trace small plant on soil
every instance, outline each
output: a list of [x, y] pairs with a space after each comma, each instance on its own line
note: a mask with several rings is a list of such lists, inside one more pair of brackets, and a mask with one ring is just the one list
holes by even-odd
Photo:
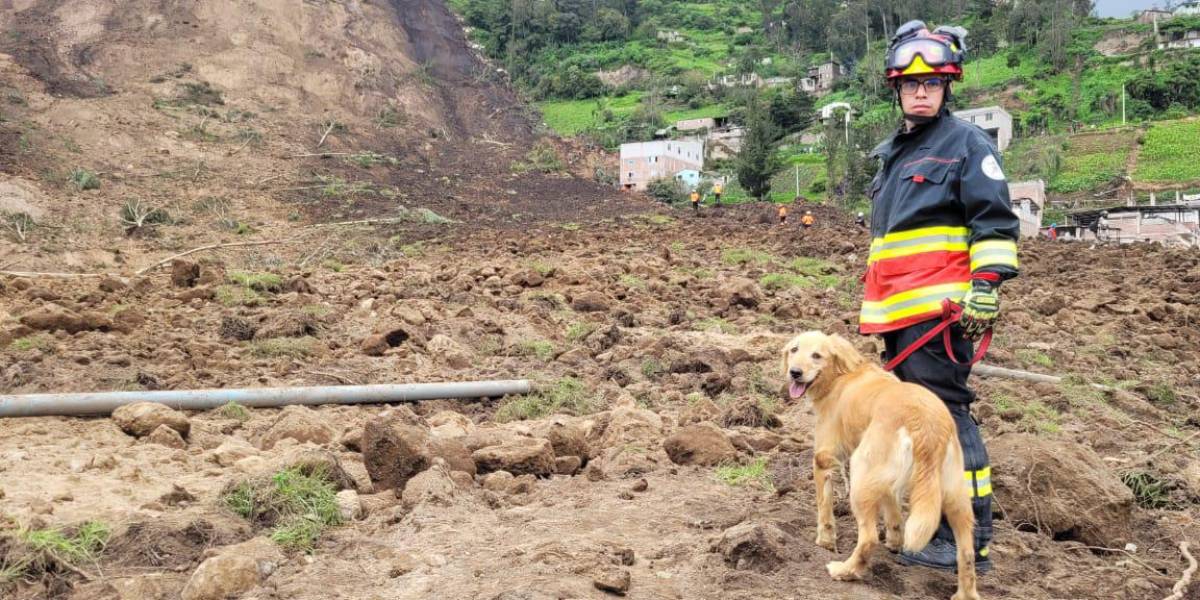
[[1020, 349], [1015, 352], [1016, 358], [1027, 365], [1035, 365], [1047, 368], [1053, 367], [1053, 359], [1045, 353], [1034, 349]]
[[120, 212], [120, 219], [122, 223], [131, 229], [140, 229], [148, 225], [170, 224], [174, 221], [166, 210], [142, 203], [139, 199], [133, 199], [126, 202]]
[[828, 273], [832, 268], [831, 264], [821, 259], [809, 257], [799, 257], [788, 262], [788, 268], [800, 274], [816, 277]]
[[1171, 385], [1164, 382], [1160, 382], [1151, 385], [1145, 391], [1147, 398], [1154, 403], [1158, 404], [1173, 405], [1177, 400], [1177, 396], [1175, 391]]
[[500, 407], [495, 416], [496, 422], [536, 419], [558, 413], [566, 413], [576, 415], [588, 414], [596, 410], [596, 399], [584, 382], [572, 377], [564, 377], [551, 383], [540, 385], [534, 393], [524, 396], [509, 399]]
[[251, 341], [247, 346], [253, 356], [260, 358], [278, 358], [282, 357], [299, 358], [307, 357], [317, 352], [319, 343], [315, 338], [309, 337], [299, 338], [275, 338]]
[[23, 212], [4, 212], [0, 214], [0, 220], [8, 230], [12, 232], [17, 241], [21, 244], [25, 242], [30, 231], [35, 228], [37, 224], [31, 216]]
[[578, 223], [570, 222], [562, 223], [558, 225], [561, 228], [568, 231], [577, 231], [581, 229], [582, 225]]
[[95, 560], [103, 551], [108, 542], [110, 529], [107, 524], [97, 521], [87, 521], [76, 527], [64, 530], [56, 528], [23, 530], [9, 536], [0, 536], [0, 550], [4, 551], [0, 556], [0, 583], [11, 582], [34, 574], [73, 569], [78, 570], [81, 566]]
[[225, 306], [254, 306], [263, 303], [263, 297], [257, 292], [252, 289], [245, 287], [233, 285], [221, 285], [216, 288], [215, 293], [216, 300]]
[[444, 217], [433, 211], [427, 208], [421, 207], [412, 211], [412, 217], [414, 221], [429, 224], [446, 224], [457, 223], [454, 220]]
[[635, 288], [639, 289], [644, 288], [646, 284], [644, 280], [639, 277], [633, 275], [625, 274], [620, 277], [619, 280], [621, 284], [629, 288]]
[[534, 356], [543, 361], [546, 362], [552, 359], [555, 353], [555, 347], [551, 342], [543, 340], [527, 340], [520, 343], [517, 348], [519, 353], [524, 356]]
[[322, 468], [308, 469], [293, 467], [281, 471], [267, 478], [242, 482], [223, 492], [223, 503], [234, 512], [259, 526], [271, 529], [270, 539], [290, 550], [310, 551], [325, 528], [341, 524], [341, 518], [336, 499], [336, 489], [329, 476]]
[[567, 339], [571, 342], [578, 342], [584, 339], [596, 329], [594, 324], [583, 322], [576, 322], [568, 326], [566, 333]]
[[1147, 509], [1165, 509], [1174, 507], [1174, 503], [1170, 497], [1170, 485], [1152, 473], [1140, 470], [1134, 470], [1121, 474], [1122, 481], [1132, 492], [1138, 505]]
[[345, 269], [345, 265], [338, 261], [333, 259], [328, 259], [322, 262], [322, 266], [336, 273], [342, 273]]
[[720, 317], [712, 317], [695, 322], [694, 329], [698, 331], [710, 331], [715, 330], [721, 333], [733, 335], [739, 331], [735, 325]]
[[231, 401], [218, 409], [219, 414], [225, 418], [244, 422], [250, 419], [250, 413], [248, 409], [235, 401]]
[[78, 168], [72, 171], [69, 177], [70, 181], [81, 191], [98, 189], [101, 183], [98, 175], [86, 169]]
[[278, 292], [283, 290], [283, 282], [281, 277], [277, 274], [264, 272], [231, 272], [228, 277], [231, 282], [252, 290], [259, 292]]
[[767, 469], [767, 460], [764, 456], [747, 465], [724, 465], [716, 468], [715, 475], [718, 480], [730, 486], [740, 486], [751, 485], [766, 491], [772, 491], [774, 487], [770, 474]]
[[545, 277], [551, 274], [555, 271], [555, 267], [552, 266], [540, 261], [534, 261], [530, 266], [535, 272], [544, 277]]
[[648, 379], [652, 379], [665, 371], [665, 368], [659, 360], [655, 358], [649, 358], [644, 360], [641, 366], [641, 372], [644, 377]]
[[771, 290], [782, 290], [800, 287], [813, 287], [814, 281], [811, 277], [782, 273], [771, 273], [761, 277], [759, 283], [764, 289]]
[[565, 170], [565, 166], [553, 145], [546, 142], [539, 142], [525, 155], [525, 160], [513, 162], [510, 169], [515, 173], [539, 172], [548, 174], [560, 172]]
[[722, 251], [721, 256], [721, 260], [724, 264], [731, 265], [740, 265], [752, 263], [763, 265], [770, 263], [773, 259], [770, 254], [763, 252], [745, 248], [730, 248]]
[[710, 279], [715, 275], [711, 270], [699, 267], [687, 267], [682, 266], [676, 267], [676, 271], [682, 274], [691, 276], [701, 280]]
[[394, 157], [384, 155], [371, 151], [365, 151], [359, 153], [353, 154], [344, 158], [345, 162], [356, 165], [363, 168], [370, 168], [380, 164], [386, 163], [392, 165], [396, 165], [399, 161]]

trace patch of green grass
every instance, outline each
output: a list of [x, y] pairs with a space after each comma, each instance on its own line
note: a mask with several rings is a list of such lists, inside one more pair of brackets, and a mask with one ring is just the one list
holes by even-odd
[[698, 331], [707, 331], [716, 330], [724, 334], [737, 334], [738, 330], [735, 325], [722, 318], [716, 317], [712, 317], [695, 322], [694, 329]]
[[643, 376], [648, 379], [651, 379], [661, 374], [666, 371], [666, 367], [657, 359], [652, 357], [646, 359], [642, 362], [640, 370]]
[[578, 223], [572, 222], [568, 222], [557, 225], [561, 228], [567, 231], [578, 231], [582, 229], [582, 225]]
[[578, 342], [582, 340], [592, 333], [596, 327], [594, 324], [583, 322], [576, 322], [568, 326], [566, 333], [567, 339], [572, 342]]
[[667, 225], [673, 223], [674, 219], [668, 215], [656, 214], [651, 214], [647, 215], [641, 215], [642, 218], [649, 223], [655, 225]]
[[715, 276], [712, 270], [700, 267], [692, 267], [678, 266], [675, 270], [682, 274], [689, 275], [698, 279], [704, 280], [705, 279], [710, 279]]
[[296, 358], [303, 358], [315, 354], [319, 349], [320, 344], [318, 340], [312, 337], [302, 337], [300, 338], [274, 338], [250, 341], [247, 345], [252, 356], [259, 358], [279, 358], [283, 357]]
[[832, 270], [832, 265], [828, 262], [821, 259], [810, 257], [798, 257], [788, 263], [788, 268], [800, 274], [815, 277], [824, 275]]
[[740, 265], [752, 263], [760, 265], [765, 265], [771, 262], [773, 258], [770, 254], [752, 249], [744, 248], [729, 248], [721, 251], [721, 260], [724, 264], [731, 265]]
[[757, 487], [765, 491], [773, 491], [774, 487], [770, 475], [767, 470], [767, 457], [760, 457], [751, 463], [743, 466], [735, 465], [725, 465], [717, 467], [715, 471], [716, 479], [728, 485], [738, 487], [747, 485]]
[[1031, 433], [1057, 434], [1061, 432], [1061, 415], [1058, 411], [1039, 400], [1024, 402], [1006, 394], [999, 394], [993, 398], [993, 405], [999, 413], [1016, 413], [1018, 417], [1017, 424], [1024, 431]]
[[539, 172], [547, 174], [561, 172], [566, 168], [555, 147], [547, 142], [538, 142], [526, 155], [524, 160], [514, 162], [511, 166], [511, 170], [515, 173]]
[[248, 409], [235, 401], [230, 401], [218, 409], [218, 413], [224, 418], [231, 419], [244, 422], [250, 419], [250, 414]]
[[106, 547], [111, 533], [109, 526], [101, 521], [88, 521], [67, 530], [56, 528], [21, 530], [13, 537], [4, 561], [0, 563], [0, 584], [15, 582], [32, 574], [61, 569], [63, 564], [76, 567], [96, 560]]
[[246, 287], [234, 285], [220, 285], [215, 290], [215, 296], [218, 302], [226, 306], [255, 306], [261, 304], [264, 300], [263, 296], [252, 289]]
[[446, 224], [457, 223], [452, 219], [442, 216], [428, 208], [421, 207], [412, 212], [415, 213], [414, 220], [418, 222], [429, 224]]
[[1147, 471], [1134, 470], [1121, 474], [1122, 481], [1132, 492], [1138, 505], [1147, 509], [1164, 509], [1173, 508], [1174, 504], [1169, 497], [1170, 486], [1156, 475]]
[[545, 277], [557, 270], [552, 266], [540, 261], [534, 261], [530, 266], [533, 270], [543, 277]]
[[97, 189], [101, 186], [101, 182], [98, 175], [86, 169], [80, 168], [76, 168], [69, 174], [69, 180], [81, 191]]
[[48, 348], [50, 344], [50, 338], [41, 334], [14, 339], [10, 344], [10, 349], [20, 352], [26, 352]]
[[301, 308], [302, 313], [317, 318], [322, 318], [333, 313], [333, 308], [329, 306], [321, 304], [307, 304]]
[[1200, 139], [1200, 120], [1155, 123], [1146, 134], [1144, 145], [1138, 157], [1138, 162], [1134, 175], [1135, 180], [1143, 182], [1175, 182], [1200, 180], [1200, 161], [1195, 160], [1194, 153], [1196, 140]]
[[231, 272], [228, 277], [230, 281], [243, 287], [258, 292], [266, 292], [273, 293], [282, 291], [283, 287], [283, 282], [282, 277], [274, 273], [260, 272]]
[[519, 343], [517, 349], [520, 354], [526, 356], [534, 356], [546, 363], [555, 357], [555, 348], [552, 342], [544, 340], [527, 340]]
[[620, 275], [619, 282], [626, 287], [640, 289], [646, 287], [646, 282], [639, 277], [629, 274]]
[[364, 168], [370, 168], [381, 164], [396, 165], [399, 161], [395, 157], [384, 155], [371, 151], [364, 151], [344, 157], [344, 162]]
[[1018, 349], [1015, 353], [1016, 358], [1023, 363], [1027, 365], [1035, 365], [1047, 368], [1053, 367], [1054, 363], [1052, 358], [1044, 352], [1033, 349]]
[[1165, 382], [1159, 382], [1151, 385], [1146, 389], [1146, 396], [1152, 402], [1162, 405], [1171, 405], [1175, 404], [1178, 398], [1176, 393], [1172, 386]]
[[680, 253], [684, 251], [685, 247], [683, 243], [679, 241], [675, 241], [670, 244], [669, 247], [670, 250], [675, 253]]
[[563, 412], [575, 415], [589, 414], [598, 408], [598, 401], [585, 383], [573, 377], [565, 377], [546, 385], [539, 385], [532, 394], [510, 398], [496, 412], [495, 421], [503, 423], [512, 421], [536, 419]]
[[333, 259], [329, 259], [322, 262], [322, 266], [328, 269], [333, 272], [338, 273], [342, 273], [345, 269], [345, 265], [338, 261]]
[[759, 283], [764, 289], [771, 290], [781, 290], [799, 287], [813, 287], [815, 280], [812, 278], [799, 275], [776, 273], [771, 273], [761, 277]]
[[290, 550], [310, 551], [325, 528], [341, 524], [342, 520], [336, 500], [336, 489], [329, 475], [321, 468], [310, 469], [291, 467], [266, 478], [239, 483], [223, 493], [222, 499], [226, 507], [257, 525], [271, 527], [271, 540]]

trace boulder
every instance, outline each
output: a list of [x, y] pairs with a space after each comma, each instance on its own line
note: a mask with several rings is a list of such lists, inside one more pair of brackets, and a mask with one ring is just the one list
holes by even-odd
[[638, 407], [631, 400], [617, 406], [611, 411], [608, 424], [601, 440], [601, 446], [605, 448], [619, 447], [631, 444], [642, 445], [646, 447], [659, 446], [658, 441], [663, 437], [663, 422], [661, 417], [655, 412]]
[[557, 457], [564, 457], [573, 456], [585, 461], [592, 456], [586, 433], [583, 428], [574, 422], [564, 419], [557, 419], [541, 423], [533, 429], [534, 436], [550, 441]]
[[501, 470], [507, 471], [515, 475], [528, 474], [539, 476], [549, 476], [555, 472], [555, 457], [552, 445], [548, 440], [533, 438], [519, 438], [499, 445], [482, 448], [471, 454], [480, 472], [489, 472]]
[[171, 261], [171, 278], [172, 284], [176, 287], [190, 288], [195, 286], [200, 277], [200, 266], [195, 262], [179, 259]]
[[150, 434], [161, 425], [166, 425], [184, 436], [188, 435], [191, 427], [188, 417], [181, 412], [175, 410], [165, 405], [151, 402], [138, 402], [118, 407], [112, 414], [112, 419], [125, 433], [138, 437], [143, 437]]
[[443, 462], [439, 461], [436, 465], [416, 475], [407, 481], [400, 497], [406, 506], [413, 506], [422, 503], [431, 503], [441, 505], [447, 504], [457, 496], [458, 486]]
[[443, 459], [447, 464], [448, 470], [465, 472], [473, 476], [477, 473], [477, 467], [470, 451], [458, 439], [436, 438], [429, 438], [427, 448], [429, 456]]
[[437, 357], [449, 367], [457, 369], [462, 369], [471, 366], [471, 353], [462, 345], [445, 335], [438, 334], [430, 338], [427, 345], [427, 349], [433, 356]]
[[685, 427], [675, 432], [663, 442], [663, 449], [674, 463], [682, 465], [715, 466], [736, 459], [737, 451], [724, 431], [712, 423], [706, 422]]
[[482, 487], [486, 490], [499, 493], [506, 492], [512, 484], [514, 480], [514, 476], [510, 473], [506, 471], [495, 471], [483, 477], [481, 483]]
[[284, 556], [274, 542], [264, 537], [256, 537], [246, 542], [222, 548], [216, 555], [204, 561], [195, 571], [181, 593], [182, 600], [223, 600], [228, 597], [239, 595], [257, 586], [267, 579], [284, 561]]
[[429, 417], [428, 422], [431, 428], [431, 435], [440, 438], [459, 438], [464, 437], [476, 428], [474, 424], [468, 417], [460, 413], [452, 411], [441, 411]]
[[571, 308], [578, 312], [605, 312], [609, 310], [610, 299], [600, 292], [596, 291], [586, 291], [574, 297], [571, 303]]
[[147, 442], [160, 445], [171, 448], [182, 449], [186, 448], [187, 444], [178, 431], [165, 424], [161, 424], [143, 439]]
[[992, 458], [992, 480], [995, 494], [1004, 511], [1004, 519], [1019, 529], [1041, 532], [1056, 539], [1074, 539], [1095, 546], [1120, 548], [1134, 539], [1131, 527], [1135, 499], [1131, 491], [1094, 451], [1083, 445], [1068, 441], [1048, 439], [1026, 434], [1008, 434], [989, 443], [989, 454]]
[[102, 328], [104, 323], [94, 323], [89, 318], [66, 309], [60, 306], [51, 304], [42, 306], [34, 309], [21, 316], [19, 320], [21, 324], [34, 330], [51, 331], [61, 330], [73, 334], [84, 331]]
[[523, 287], [537, 287], [543, 285], [545, 279], [538, 271], [531, 269], [526, 269], [513, 274], [509, 279], [512, 284]]
[[258, 454], [258, 450], [247, 442], [239, 438], [228, 438], [219, 445], [218, 447], [211, 451], [211, 458], [219, 465], [225, 467], [232, 466], [240, 460], [250, 456], [254, 456]]
[[473, 452], [482, 448], [498, 445], [519, 439], [521, 435], [511, 430], [494, 427], [479, 427], [468, 433], [466, 437], [462, 440], [464, 445], [469, 451]]
[[724, 531], [712, 550], [721, 554], [728, 565], [739, 570], [752, 570], [764, 573], [773, 573], [790, 558], [802, 559], [807, 557], [795, 543], [789, 548], [790, 536], [774, 522], [743, 522]]
[[293, 405], [284, 407], [275, 421], [261, 438], [260, 447], [268, 450], [274, 447], [282, 439], [292, 439], [298, 442], [310, 442], [316, 444], [325, 444], [331, 442], [334, 438], [335, 433], [325, 418], [306, 406]]
[[623, 596], [628, 592], [631, 582], [631, 575], [628, 570], [613, 566], [603, 566], [593, 575], [593, 584], [596, 589], [610, 593]]
[[413, 424], [402, 415], [391, 415], [379, 417], [367, 423], [364, 429], [362, 440], [362, 456], [369, 475], [377, 491], [388, 489], [403, 489], [407, 480], [430, 467], [433, 458], [429, 450], [429, 435], [423, 426]]
[[574, 475], [579, 471], [582, 465], [582, 459], [578, 456], [571, 455], [567, 456], [558, 456], [555, 460], [555, 473], [561, 475]]
[[339, 512], [342, 520], [348, 522], [356, 520], [363, 516], [363, 506], [358, 494], [355, 490], [347, 489], [338, 492], [335, 497]]

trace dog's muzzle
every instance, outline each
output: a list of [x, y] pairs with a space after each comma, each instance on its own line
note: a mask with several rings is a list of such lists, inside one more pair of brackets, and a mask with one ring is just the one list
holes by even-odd
[[804, 373], [797, 369], [790, 369], [789, 373], [791, 380], [789, 387], [789, 395], [792, 400], [797, 400], [803, 397], [806, 392], [808, 387], [811, 382], [804, 381]]

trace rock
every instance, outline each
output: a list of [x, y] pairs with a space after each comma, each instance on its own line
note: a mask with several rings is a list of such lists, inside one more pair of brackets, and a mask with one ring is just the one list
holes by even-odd
[[197, 263], [180, 259], [176, 259], [171, 262], [171, 280], [173, 286], [178, 287], [190, 288], [195, 286], [200, 277], [200, 267]]
[[738, 453], [723, 430], [711, 423], [707, 422], [688, 426], [675, 432], [663, 442], [663, 449], [674, 463], [682, 465], [715, 466], [735, 459]]
[[648, 447], [657, 445], [663, 434], [663, 420], [656, 412], [641, 408], [630, 400], [612, 409], [600, 446], [610, 448], [625, 446], [631, 444], [640, 444]]
[[1008, 434], [989, 443], [989, 455], [993, 457], [992, 478], [995, 494], [1004, 510], [1004, 519], [1019, 529], [1040, 530], [1056, 539], [1068, 536], [1089, 545], [1120, 548], [1134, 539], [1131, 525], [1135, 500], [1131, 491], [1091, 448], [1072, 442], [1051, 440], [1025, 434]]
[[718, 289], [716, 293], [719, 298], [730, 307], [739, 306], [750, 308], [756, 307], [762, 299], [762, 294], [757, 283], [749, 279], [740, 277], [732, 277], [724, 282]]
[[645, 492], [649, 488], [648, 482], [644, 477], [635, 482], [631, 487], [631, 491], [636, 492]]
[[460, 413], [452, 411], [441, 411], [428, 418], [432, 436], [442, 438], [457, 438], [464, 437], [476, 428], [474, 424], [468, 417]]
[[615, 567], [606, 566], [599, 569], [593, 578], [593, 585], [599, 590], [610, 593], [623, 596], [629, 589], [631, 581], [631, 576], [628, 570]]
[[243, 543], [224, 547], [214, 556], [204, 561], [196, 570], [181, 593], [182, 600], [224, 600], [227, 596], [238, 595], [257, 586], [267, 579], [284, 562], [284, 557], [275, 543], [264, 537], [257, 537]]
[[429, 456], [444, 459], [450, 471], [459, 471], [468, 473], [473, 477], [477, 472], [477, 467], [471, 454], [459, 439], [430, 438], [427, 445]]
[[572, 299], [571, 308], [578, 312], [604, 312], [609, 311], [610, 299], [600, 292], [596, 291], [586, 291]]
[[458, 486], [443, 462], [439, 461], [436, 465], [416, 475], [407, 481], [401, 496], [406, 506], [414, 506], [421, 503], [431, 503], [441, 505], [447, 504], [457, 496]]
[[680, 426], [694, 424], [706, 421], [714, 421], [720, 416], [721, 410], [712, 400], [706, 397], [703, 397], [689, 403], [680, 414], [679, 419]]
[[219, 337], [224, 340], [243, 341], [247, 341], [255, 338], [256, 326], [248, 320], [239, 317], [229, 316], [224, 316], [218, 331]]
[[534, 436], [550, 441], [557, 457], [574, 456], [586, 461], [591, 456], [591, 452], [586, 433], [582, 428], [573, 422], [563, 419], [559, 419], [539, 424], [533, 431]]
[[263, 436], [260, 442], [260, 447], [266, 450], [272, 449], [281, 439], [292, 439], [298, 442], [310, 442], [316, 444], [323, 444], [331, 442], [334, 437], [334, 431], [324, 418], [315, 411], [305, 406], [293, 405], [285, 407]]
[[144, 441], [172, 448], [181, 449], [186, 449], [187, 444], [178, 431], [165, 424], [161, 424], [148, 435], [144, 439]]
[[285, 312], [275, 314], [266, 320], [254, 333], [254, 339], [287, 338], [295, 338], [318, 335], [320, 327], [313, 316], [300, 312]]
[[460, 490], [471, 490], [474, 486], [475, 480], [475, 476], [470, 473], [463, 471], [451, 471], [450, 476]]
[[481, 483], [482, 487], [486, 490], [499, 493], [506, 492], [512, 484], [514, 477], [512, 474], [506, 471], [495, 471], [484, 476]]
[[139, 402], [118, 407], [112, 414], [112, 419], [125, 433], [138, 437], [147, 436], [161, 425], [166, 425], [175, 430], [183, 436], [187, 436], [191, 427], [188, 417], [182, 413], [162, 404], [147, 402]]
[[464, 445], [469, 451], [473, 452], [482, 448], [498, 445], [521, 438], [522, 436], [511, 430], [492, 427], [479, 427], [472, 431], [462, 440]]
[[363, 507], [358, 494], [355, 490], [346, 489], [338, 492], [336, 495], [336, 501], [340, 515], [343, 521], [349, 522], [361, 518], [363, 514]]
[[175, 296], [176, 299], [185, 302], [190, 302], [193, 300], [211, 300], [215, 298], [215, 290], [210, 287], [196, 287], [180, 293]]
[[383, 492], [359, 496], [360, 505], [362, 510], [365, 515], [374, 515], [379, 514], [388, 509], [397, 505], [399, 501], [394, 490], [388, 490]]
[[424, 338], [412, 325], [403, 325], [401, 326], [394, 326], [371, 335], [364, 339], [360, 346], [363, 353], [372, 356], [381, 356], [388, 350], [399, 346], [407, 342], [420, 346], [424, 346]]
[[91, 319], [66, 309], [60, 306], [51, 304], [36, 308], [21, 316], [19, 320], [21, 324], [34, 330], [51, 331], [61, 330], [73, 334], [85, 331], [101, 328], [105, 323], [93, 323]]
[[433, 462], [428, 446], [429, 436], [423, 427], [409, 423], [402, 414], [379, 417], [368, 422], [364, 429], [362, 441], [362, 451], [364, 463], [376, 490], [393, 489], [403, 489], [409, 479], [428, 468]]
[[114, 293], [129, 291], [129, 286], [119, 278], [107, 274], [106, 276], [102, 277], [98, 285], [99, 289], [108, 293]]
[[555, 471], [555, 457], [551, 443], [545, 439], [525, 438], [518, 439], [498, 445], [483, 448], [472, 453], [472, 457], [481, 472], [504, 470], [514, 474], [531, 474], [539, 476], [549, 476]]
[[559, 456], [555, 458], [555, 473], [561, 475], [574, 475], [579, 471], [582, 465], [582, 460], [577, 456], [572, 455], [570, 456]]
[[538, 272], [532, 269], [527, 269], [514, 274], [508, 279], [512, 284], [523, 287], [539, 287], [545, 282], [545, 278]]
[[250, 456], [254, 456], [258, 454], [258, 450], [245, 441], [239, 438], [229, 438], [221, 443], [218, 447], [212, 450], [211, 456], [216, 463], [221, 466], [226, 467], [232, 466], [240, 460]]
[[159, 497], [158, 502], [164, 505], [173, 507], [182, 505], [185, 506], [197, 500], [196, 496], [178, 484], [172, 483], [172, 490]]
[[438, 334], [430, 338], [427, 345], [427, 349], [433, 356], [437, 357], [450, 367], [456, 369], [468, 368], [472, 364], [471, 354], [465, 347], [447, 336]]
[[727, 564], [739, 570], [752, 570], [764, 573], [774, 572], [790, 558], [805, 559], [807, 554], [799, 548], [789, 548], [789, 537], [776, 523], [743, 522], [724, 531], [713, 549], [722, 555]]
[[338, 442], [344, 447], [353, 452], [361, 452], [362, 443], [363, 429], [356, 426], [348, 429], [339, 437]]

